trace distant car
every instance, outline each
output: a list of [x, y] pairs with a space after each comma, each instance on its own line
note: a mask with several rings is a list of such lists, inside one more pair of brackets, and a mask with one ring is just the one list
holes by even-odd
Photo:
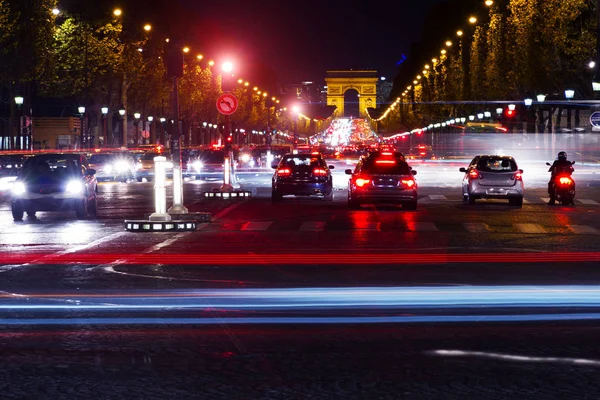
[[20, 169], [28, 156], [21, 154], [0, 154], [0, 193], [9, 191], [17, 177], [19, 169]]
[[410, 160], [434, 160], [437, 158], [434, 153], [431, 145], [420, 144], [410, 149], [408, 154], [406, 158]]
[[96, 170], [96, 179], [99, 181], [115, 181], [126, 182], [127, 180], [136, 178], [136, 162], [132, 154], [125, 152], [116, 152], [114, 153], [95, 153], [90, 156], [88, 160], [90, 167]]
[[67, 211], [74, 210], [78, 219], [84, 219], [89, 214], [96, 216], [97, 210], [97, 181], [94, 175], [96, 171], [90, 168], [85, 156], [78, 154], [44, 154], [33, 156], [26, 161], [12, 187], [11, 194], [11, 206], [13, 219], [17, 221], [22, 219], [25, 211], [29, 217], [35, 217], [36, 211]]
[[166, 167], [167, 171], [166, 173], [167, 177], [172, 176], [173, 172], [173, 164], [170, 156], [168, 153], [160, 152], [155, 152], [147, 152], [141, 155], [138, 159], [136, 167], [136, 178], [138, 182], [142, 182], [144, 178], [148, 181], [154, 180], [155, 171], [154, 162], [154, 158], [160, 156], [166, 157], [167, 161]]
[[317, 195], [328, 201], [333, 201], [333, 183], [331, 171], [334, 167], [330, 165], [328, 166], [322, 154], [318, 153], [306, 153], [302, 154], [286, 154], [279, 163], [272, 166], [275, 170], [272, 180], [272, 201], [281, 201], [285, 195], [306, 196]]
[[465, 173], [462, 184], [463, 202], [470, 204], [474, 204], [477, 199], [487, 198], [496, 199], [507, 199], [511, 205], [521, 207], [523, 203], [524, 187], [522, 176], [523, 170], [519, 168], [514, 158], [510, 156], [498, 155], [480, 155], [475, 156], [467, 168], [460, 168], [459, 171]]
[[373, 152], [368, 156], [361, 159], [354, 170], [348, 169], [344, 172], [352, 177], [349, 179], [348, 206], [352, 209], [358, 209], [363, 203], [386, 203], [401, 204], [403, 208], [413, 210], [417, 208], [418, 194], [418, 186], [414, 177], [417, 173], [407, 163], [403, 157], [399, 157], [396, 152]]
[[206, 149], [200, 151], [195, 159], [191, 159], [188, 161], [187, 176], [194, 177], [195, 179], [210, 180], [222, 180], [224, 177], [224, 161], [226, 153], [224, 149]]

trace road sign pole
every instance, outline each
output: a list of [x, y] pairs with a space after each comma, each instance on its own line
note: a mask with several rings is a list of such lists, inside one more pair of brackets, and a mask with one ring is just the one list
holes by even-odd
[[174, 140], [172, 149], [173, 157], [173, 204], [168, 211], [169, 214], [188, 214], [188, 209], [183, 204], [183, 183], [181, 167], [181, 129], [179, 119], [178, 85], [178, 80], [176, 76], [173, 79], [173, 110], [172, 110], [175, 127], [174, 128]]
[[225, 115], [225, 124], [223, 135], [224, 149], [225, 149], [223, 177], [223, 184], [220, 189], [221, 192], [231, 192], [235, 189], [231, 183], [231, 173], [232, 153], [228, 139], [230, 135], [230, 115]]

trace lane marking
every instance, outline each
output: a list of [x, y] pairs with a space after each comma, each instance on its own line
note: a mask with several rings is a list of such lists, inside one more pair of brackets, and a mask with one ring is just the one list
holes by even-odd
[[524, 223], [520, 223], [522, 224], [514, 224], [514, 227], [522, 233], [533, 234], [547, 233], [547, 232], [544, 227], [538, 224]]
[[568, 228], [575, 234], [596, 234], [600, 233], [596, 228], [590, 226], [582, 225], [567, 225]]
[[274, 223], [271, 221], [251, 221], [244, 224], [241, 229], [243, 231], [265, 231], [269, 229], [269, 227]]
[[582, 203], [582, 204], [589, 205], [600, 205], [597, 201], [589, 199], [575, 199], [578, 201]]
[[447, 197], [443, 195], [429, 195], [428, 197], [432, 200], [447, 200]]
[[319, 221], [306, 221], [301, 224], [301, 225], [299, 229], [301, 231], [324, 231], [325, 227], [325, 222]]
[[462, 224], [464, 228], [468, 231], [472, 233], [475, 233], [490, 232], [489, 226], [487, 224], [474, 222], [472, 223], [467, 222]]

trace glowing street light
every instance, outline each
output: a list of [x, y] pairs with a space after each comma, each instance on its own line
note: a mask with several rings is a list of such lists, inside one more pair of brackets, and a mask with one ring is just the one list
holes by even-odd
[[185, 53], [189, 53], [190, 49], [190, 48], [186, 46], [186, 47], [183, 48], [183, 52]]
[[486, 0], [485, 3], [485, 4], [487, 7], [491, 7], [493, 4], [493, 0]]
[[222, 70], [225, 72], [231, 72], [233, 69], [233, 64], [231, 62], [227, 61], [222, 64]]
[[564, 91], [565, 95], [565, 98], [568, 100], [570, 100], [574, 98], [575, 92], [574, 90], [568, 89]]
[[446, 46], [448, 47], [452, 46], [452, 42], [449, 40], [445, 42]]
[[532, 105], [533, 101], [531, 98], [527, 98], [525, 99], [524, 100], [524, 105], [528, 107]]
[[470, 17], [468, 21], [469, 21], [469, 23], [473, 24], [477, 23], [477, 18], [473, 16], [471, 17]]
[[51, 11], [52, 14], [56, 16], [60, 14], [60, 10], [57, 8], [53, 8]]
[[442, 49], [440, 53], [443, 55], [444, 55], [448, 52], [444, 49]]
[[295, 113], [299, 113], [300, 111], [300, 110], [299, 106], [295, 105], [292, 107], [292, 111]]
[[201, 54], [199, 54], [195, 57], [199, 60], [202, 60], [203, 59], [203, 55]]
[[212, 60], [211, 60], [208, 62], [209, 66], [214, 66], [215, 62]]
[[456, 33], [456, 35], [460, 37], [461, 36], [463, 35], [463, 31], [462, 30], [458, 30]]
[[499, 107], [500, 108], [496, 108], [496, 112], [499, 116], [502, 115], [503, 111], [503, 108]]
[[118, 17], [122, 15], [122, 10], [118, 8], [117, 8], [113, 10], [113, 14]]
[[150, 24], [145, 24], [143, 28], [144, 30], [148, 32], [151, 31], [152, 27]]
[[545, 101], [546, 96], [544, 94], [540, 94], [538, 95], [537, 96], [537, 101], [541, 103]]

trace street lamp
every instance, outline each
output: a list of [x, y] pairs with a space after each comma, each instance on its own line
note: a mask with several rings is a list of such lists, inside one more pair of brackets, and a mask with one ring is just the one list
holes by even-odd
[[22, 143], [21, 145], [22, 140], [23, 128], [23, 123], [24, 109], [23, 111], [24, 98], [21, 96], [16, 96], [14, 99], [17, 109], [21, 110], [21, 114], [19, 117], [18, 129], [17, 136], [17, 145], [18, 149], [22, 149]]
[[516, 105], [514, 104], [509, 104], [508, 106], [508, 110], [513, 111], [515, 111], [516, 107]]
[[154, 117], [153, 116], [149, 116], [147, 117], [148, 123], [148, 129], [149, 133], [148, 138], [149, 142], [147, 143], [151, 144], [152, 142], [152, 123], [154, 119]]
[[139, 143], [139, 121], [141, 117], [141, 114], [139, 113], [135, 113], [133, 114], [135, 121], [135, 144], [138, 145]]
[[107, 145], [108, 144], [107, 135], [107, 116], [109, 109], [108, 107], [102, 107], [101, 110], [103, 122], [103, 147]]
[[538, 94], [540, 95], [537, 95], [537, 101], [541, 103], [543, 103], [545, 100], [546, 96], [542, 94]]
[[56, 16], [60, 14], [60, 10], [58, 8], [54, 8], [51, 10], [52, 14]]
[[496, 107], [496, 113], [499, 115], [497, 116], [501, 116], [503, 113], [503, 109], [502, 107], [498, 107], [497, 109]]
[[477, 116], [478, 119], [482, 119], [484, 118], [484, 114], [482, 113], [478, 113]]
[[490, 111], [486, 111], [485, 110], [484, 115], [486, 118], [490, 118], [491, 117], [491, 113]]
[[120, 120], [121, 121], [120, 128], [121, 137], [120, 140], [120, 145], [122, 146], [126, 146], [127, 144], [127, 135], [125, 127], [125, 121], [126, 111], [124, 108], [120, 108], [118, 112], [119, 112]]
[[525, 99], [524, 100], [524, 105], [528, 107], [532, 105], [533, 101], [531, 98], [527, 98]]
[[84, 146], [84, 117], [86, 108], [83, 106], [78, 106], [78, 111], [80, 115], [80, 146], [83, 150]]
[[566, 100], [570, 100], [574, 98], [575, 92], [574, 90], [568, 89], [564, 92]]

